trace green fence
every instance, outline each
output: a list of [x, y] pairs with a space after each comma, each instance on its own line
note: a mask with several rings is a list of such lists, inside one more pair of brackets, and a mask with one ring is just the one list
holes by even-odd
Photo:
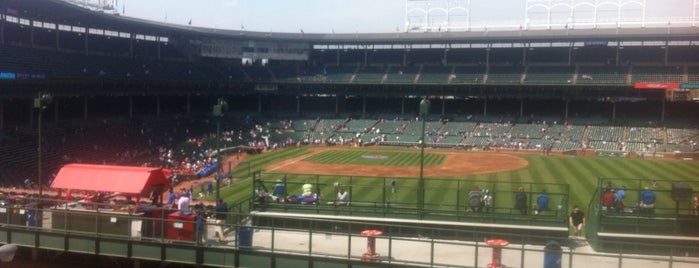
[[[490, 181], [480, 181], [446, 178], [424, 178], [425, 192], [424, 203], [420, 203], [420, 178], [405, 178], [325, 175], [309, 174], [291, 174], [262, 171], [254, 173], [253, 195], [257, 196], [263, 190], [267, 198], [259, 198], [253, 208], [263, 210], [303, 211], [315, 213], [330, 213], [352, 215], [362, 214], [387, 217], [447, 220], [470, 220], [489, 222], [526, 222], [559, 226], [565, 225], [564, 220], [568, 212], [569, 185], [553, 183], [533, 183]], [[468, 194], [476, 188], [483, 195], [493, 196], [491, 206], [482, 206], [480, 212], [472, 211], [468, 204]], [[309, 184], [313, 187], [312, 194], [318, 198], [309, 202], [300, 202], [296, 204], [292, 202], [280, 202], [280, 199], [303, 195], [303, 184]], [[536, 200], [541, 191], [545, 191], [549, 199], [549, 208], [538, 215], [533, 214]], [[527, 197], [527, 211], [524, 215], [515, 208], [515, 194], [521, 186]], [[347, 201], [349, 206], [336, 206], [336, 193], [341, 188], [349, 194]], [[283, 193], [274, 193], [280, 186], [284, 188]]]

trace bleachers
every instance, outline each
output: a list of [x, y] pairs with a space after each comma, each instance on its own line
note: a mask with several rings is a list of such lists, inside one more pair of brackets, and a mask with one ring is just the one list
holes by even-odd
[[384, 77], [387, 70], [382, 67], [372, 66], [359, 67], [352, 83], [369, 84], [378, 84], [383, 83]]
[[454, 67], [452, 66], [431, 66], [425, 65], [422, 69], [419, 76], [418, 83], [429, 84], [443, 84], [448, 83], [451, 72]]
[[487, 84], [513, 84], [517, 85], [521, 83], [523, 72], [524, 74], [524, 67], [520, 66], [491, 66], [488, 71], [487, 80]]
[[524, 80], [524, 84], [568, 84], [572, 83], [573, 75], [575, 71], [575, 67], [567, 66], [529, 66], [527, 69], [526, 76]]
[[450, 77], [448, 72], [447, 77], [451, 84], [481, 84], [485, 82], [484, 79], [485, 71], [486, 71], [484, 66], [456, 66]]
[[463, 133], [470, 133], [473, 131], [477, 124], [476, 122], [447, 122], [443, 127], [441, 132], [444, 133], [448, 133], [448, 135], [463, 135]]
[[699, 66], [687, 66], [687, 83], [699, 83]]
[[512, 127], [511, 132], [512, 136], [516, 138], [520, 138], [531, 139], [542, 138], [546, 132], [547, 126], [542, 124], [517, 124]]
[[627, 84], [627, 79], [629, 72], [629, 66], [608, 66], [606, 65], [602, 66], [580, 65], [578, 69], [576, 80], [575, 84]]
[[652, 82], [675, 83], [680, 83], [684, 81], [683, 76], [684, 68], [680, 66], [633, 66], [632, 71], [632, 82]]
[[372, 128], [377, 122], [377, 120], [359, 119], [353, 119], [346, 123], [344, 128], [342, 132], [352, 133], [363, 132]]
[[623, 132], [624, 128], [620, 127], [593, 126], [589, 126], [587, 134], [587, 139], [591, 141], [596, 141], [617, 142], [622, 141]]
[[386, 78], [383, 82], [386, 84], [413, 84], [416, 77], [420, 69], [419, 67], [405, 66], [407, 67], [392, 66], [386, 74]]

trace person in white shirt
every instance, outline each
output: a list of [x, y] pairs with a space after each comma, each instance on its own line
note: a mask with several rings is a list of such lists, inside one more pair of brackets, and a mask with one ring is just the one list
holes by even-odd
[[344, 189], [342, 188], [340, 188], [337, 194], [337, 197], [335, 205], [349, 205], [349, 202], [347, 202], [348, 198], [348, 192], [344, 191]]
[[182, 196], [178, 201], [178, 209], [180, 213], [180, 216], [186, 216], [192, 214], [192, 212], [190, 208], [190, 196], [188, 192], [185, 192]]

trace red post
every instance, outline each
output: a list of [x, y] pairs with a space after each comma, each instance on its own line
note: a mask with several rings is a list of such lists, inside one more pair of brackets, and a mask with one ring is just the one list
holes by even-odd
[[490, 264], [488, 264], [488, 268], [494, 268], [505, 267], [501, 262], [501, 256], [502, 248], [510, 244], [507, 240], [499, 239], [490, 239], [485, 242], [486, 245], [493, 248], [492, 256], [492, 260]]
[[382, 262], [379, 258], [380, 254], [377, 254], [375, 250], [376, 236], [382, 235], [382, 231], [378, 230], [363, 230], [360, 234], [367, 237], [367, 251], [362, 256], [361, 261], [368, 262]]

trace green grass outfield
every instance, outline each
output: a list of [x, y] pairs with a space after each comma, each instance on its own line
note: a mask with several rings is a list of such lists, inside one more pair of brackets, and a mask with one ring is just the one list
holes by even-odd
[[[627, 194], [627, 206], [635, 201], [639, 189], [657, 179], [658, 205], [674, 208], [674, 203], [669, 197], [672, 181], [690, 181], [695, 191], [699, 193], [699, 162], [695, 161], [634, 159], [624, 158], [555, 156], [544, 156], [536, 154], [514, 154], [528, 161], [528, 166], [520, 169], [504, 172], [460, 176], [426, 180], [426, 202], [436, 204], [465, 203], [465, 197], [456, 195], [464, 194], [474, 184], [483, 187], [492, 187], [496, 206], [509, 207], [513, 201], [512, 192], [520, 185], [531, 185], [527, 189], [534, 196], [542, 187], [552, 193], [569, 191], [568, 207], [578, 204], [585, 208], [590, 201], [600, 178], [611, 178], [615, 186], [627, 185], [630, 189]], [[335, 181], [341, 185], [353, 184], [352, 200], [375, 200], [380, 203], [385, 198], [390, 198], [393, 203], [414, 203], [415, 195], [411, 193], [417, 186], [417, 178], [399, 178], [399, 192], [395, 194], [387, 193], [387, 186], [391, 178], [367, 178], [342, 176], [312, 175], [295, 175], [287, 174], [288, 182], [317, 181], [322, 184], [321, 191], [327, 196], [334, 197]], [[340, 164], [359, 164], [363, 161], [367, 161], [371, 164], [384, 164], [400, 168], [400, 166], [419, 166], [419, 153], [414, 149], [405, 149], [394, 147], [372, 147], [370, 148], [349, 148], [345, 151], [336, 151], [318, 154], [303, 161]], [[246, 159], [251, 170], [259, 170], [268, 165], [308, 153], [307, 147], [280, 150], [252, 156]], [[241, 200], [251, 192], [253, 182], [241, 181], [238, 186], [222, 191], [222, 196], [236, 200]], [[431, 150], [425, 154], [425, 165], [439, 164], [445, 158]], [[361, 155], [378, 155], [391, 155], [392, 161], [381, 162], [374, 159], [363, 159]], [[234, 175], [239, 176], [247, 171], [248, 166], [240, 165], [234, 171]], [[279, 174], [268, 174], [263, 180], [272, 184]], [[290, 185], [289, 192], [294, 193], [294, 187], [301, 187]], [[408, 191], [400, 191], [402, 189], [412, 189]]]

